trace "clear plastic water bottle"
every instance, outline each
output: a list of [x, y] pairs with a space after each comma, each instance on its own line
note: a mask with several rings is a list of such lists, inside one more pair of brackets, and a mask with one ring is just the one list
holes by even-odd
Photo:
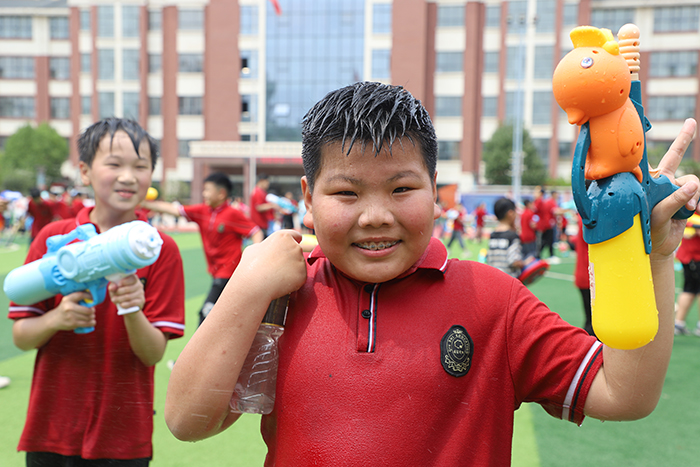
[[238, 413], [269, 414], [274, 408], [277, 373], [279, 357], [278, 352], [278, 339], [283, 333], [289, 296], [287, 295], [272, 301], [254, 339], [241, 371], [230, 402], [231, 411]]

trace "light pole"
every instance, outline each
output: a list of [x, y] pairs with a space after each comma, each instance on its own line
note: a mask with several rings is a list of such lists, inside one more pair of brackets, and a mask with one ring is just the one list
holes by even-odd
[[523, 90], [525, 42], [526, 18], [524, 14], [518, 18], [518, 27], [519, 41], [517, 59], [516, 63], [517, 81], [517, 88], [514, 101], [514, 123], [512, 139], [511, 169], [512, 181], [512, 189], [514, 200], [518, 205], [521, 201], [521, 191], [523, 148]]

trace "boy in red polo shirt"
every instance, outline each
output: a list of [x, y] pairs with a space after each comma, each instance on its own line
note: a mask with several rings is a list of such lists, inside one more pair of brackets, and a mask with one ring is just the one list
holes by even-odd
[[200, 323], [205, 319], [223, 290], [228, 280], [241, 259], [243, 239], [250, 237], [255, 244], [263, 240], [262, 230], [239, 210], [230, 206], [229, 201], [232, 189], [232, 183], [226, 174], [216, 171], [205, 178], [202, 193], [204, 203], [184, 206], [160, 201], [143, 201], [142, 206], [151, 211], [184, 217], [198, 225], [208, 266], [208, 271], [212, 277], [212, 285], [207, 297], [199, 313]]
[[[683, 187], [657, 205], [652, 214], [654, 245], [651, 261], [661, 325], [659, 335], [645, 348], [627, 352], [606, 347], [584, 331], [563, 321], [515, 278], [478, 262], [449, 259], [443, 243], [431, 237], [434, 220], [440, 215], [436, 186], [437, 140], [427, 110], [404, 89], [379, 83], [359, 82], [328, 94], [305, 115], [302, 128], [304, 175], [305, 226], [315, 229], [319, 246], [305, 259], [297, 232], [284, 230], [245, 250], [242, 260], [209, 316], [184, 349], [171, 375], [164, 411], [169, 428], [181, 440], [197, 440], [217, 434], [238, 420], [228, 407], [241, 368], [270, 300], [291, 293], [285, 330], [279, 341], [279, 366], [274, 410], [262, 418], [261, 431], [269, 450], [265, 465], [292, 466], [314, 465], [449, 466], [459, 465], [510, 466], [514, 411], [524, 402], [538, 402], [551, 414], [580, 424], [585, 415], [603, 419], [640, 419], [653, 409], [660, 395], [673, 341], [673, 254], [685, 223], [670, 218], [683, 204], [695, 209], [700, 182], [692, 175], [676, 181]], [[660, 166], [671, 178], [696, 128], [691, 119]]]
[[[184, 330], [184, 276], [178, 247], [170, 237], [161, 233], [163, 243], [158, 261], [117, 282], [108, 284], [108, 297], [94, 308], [79, 304], [91, 298], [89, 292], [78, 292], [56, 297], [28, 306], [10, 303], [9, 318], [13, 319], [13, 340], [21, 350], [38, 349], [35, 365], [26, 423], [17, 450], [27, 451], [27, 467], [79, 465], [84, 466], [114, 465], [139, 467], [148, 466], [152, 453], [154, 365], [163, 357], [168, 339], [182, 337]], [[26, 261], [30, 262], [41, 258], [47, 250], [46, 241], [49, 236], [68, 233], [81, 224], [93, 223], [99, 233], [115, 226], [139, 219], [134, 210], [145, 197], [157, 159], [157, 144], [137, 123], [129, 120], [110, 118], [96, 123], [85, 130], [78, 139], [81, 179], [86, 186], [91, 185], [95, 193], [95, 207], [82, 209], [75, 218], [54, 222], [45, 227], [31, 245]], [[76, 334], [74, 330], [79, 327], [96, 327], [90, 334]], [[118, 316], [117, 305], [130, 311]]]

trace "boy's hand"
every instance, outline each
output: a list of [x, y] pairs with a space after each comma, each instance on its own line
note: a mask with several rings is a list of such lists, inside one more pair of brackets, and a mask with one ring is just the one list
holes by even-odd
[[72, 330], [82, 327], [93, 327], [96, 325], [95, 312], [95, 308], [80, 305], [80, 301], [91, 301], [92, 295], [88, 292], [77, 292], [64, 296], [58, 306], [52, 310], [53, 324], [53, 328], [57, 330]]
[[109, 282], [108, 289], [112, 302], [118, 307], [122, 309], [137, 308], [142, 311], [145, 303], [145, 295], [143, 285], [136, 274], [132, 274], [124, 277], [117, 282]]
[[687, 119], [684, 124], [679, 134], [659, 164], [655, 172], [667, 176], [671, 182], [681, 187], [672, 194], [657, 204], [651, 214], [652, 254], [660, 258], [672, 256], [682, 237], [687, 220], [679, 220], [670, 218], [683, 206], [691, 211], [695, 210], [698, 202], [700, 183], [695, 175], [686, 175], [675, 179], [675, 173], [682, 159], [685, 152], [693, 138], [696, 130], [697, 124], [694, 119]]
[[302, 239], [302, 235], [294, 230], [281, 230], [274, 233], [262, 242], [248, 246], [244, 251], [240, 262], [234, 274], [249, 283], [251, 287], [261, 289], [261, 292], [269, 294], [270, 301], [295, 291], [303, 285], [307, 277], [305, 260], [304, 260], [302, 248], [299, 243]]

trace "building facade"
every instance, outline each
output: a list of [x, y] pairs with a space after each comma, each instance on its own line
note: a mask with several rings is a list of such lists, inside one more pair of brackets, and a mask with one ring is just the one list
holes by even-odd
[[[648, 147], [669, 145], [686, 117], [699, 117], [700, 1], [666, 0], [491, 0], [475, 1], [453, 0], [158, 0], [0, 0], [0, 145], [22, 125], [47, 121], [70, 142], [71, 156], [64, 172], [76, 174], [77, 160], [76, 138], [80, 131], [99, 118], [115, 115], [137, 119], [161, 144], [161, 160], [154, 177], [168, 193], [179, 184], [191, 184], [192, 202], [201, 199], [201, 181], [210, 170], [229, 172], [238, 193], [246, 196], [259, 172], [266, 172], [279, 190], [297, 190], [302, 169], [300, 155], [300, 121], [307, 109], [327, 92], [360, 79], [403, 85], [423, 102], [433, 118], [439, 141], [438, 184], [457, 184], [463, 193], [476, 189], [480, 183], [481, 148], [499, 126], [521, 119], [552, 177], [567, 178], [577, 129], [568, 123], [552, 96], [551, 77], [558, 60], [573, 47], [567, 33], [579, 23], [609, 28], [615, 33], [624, 24], [634, 22], [641, 30], [641, 72], [643, 102], [653, 129], [647, 134]], [[700, 145], [693, 145], [689, 156], [700, 162]]]

